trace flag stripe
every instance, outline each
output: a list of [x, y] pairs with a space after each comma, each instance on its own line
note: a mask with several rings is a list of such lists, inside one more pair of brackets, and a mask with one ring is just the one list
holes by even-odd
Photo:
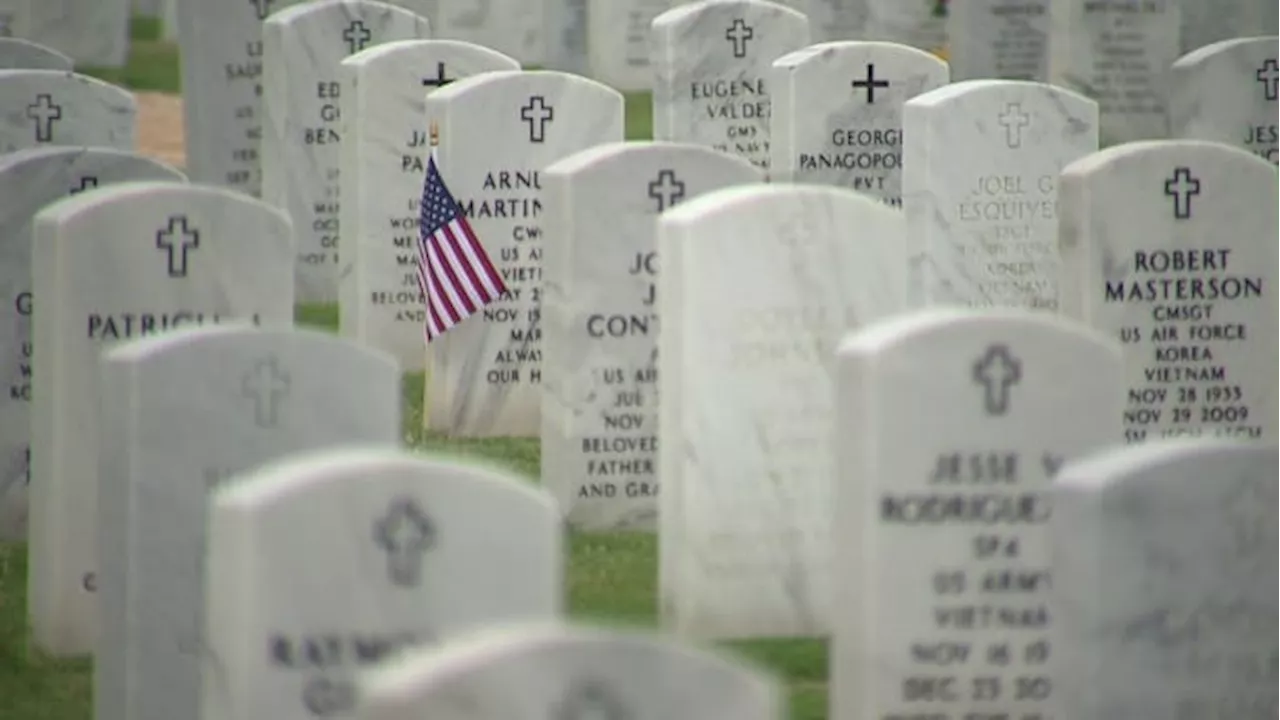
[[461, 293], [467, 301], [469, 311], [473, 312], [484, 304], [484, 300], [477, 290], [475, 281], [469, 268], [459, 258], [459, 254], [455, 248], [455, 244], [446, 226], [436, 233], [440, 241], [437, 245], [448, 263], [448, 268], [454, 283], [460, 287]]

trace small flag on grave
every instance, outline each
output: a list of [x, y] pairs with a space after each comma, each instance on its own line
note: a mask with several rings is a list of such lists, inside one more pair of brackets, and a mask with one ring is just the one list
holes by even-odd
[[419, 287], [426, 301], [425, 338], [429, 342], [507, 292], [507, 288], [444, 182], [436, 162], [436, 148], [440, 136], [434, 123], [430, 129], [431, 152], [421, 202], [417, 266]]

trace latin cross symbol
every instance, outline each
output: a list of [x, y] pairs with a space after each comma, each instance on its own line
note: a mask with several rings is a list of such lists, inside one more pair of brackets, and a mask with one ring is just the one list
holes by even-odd
[[290, 394], [291, 384], [291, 375], [286, 371], [281, 370], [277, 358], [272, 357], [259, 360], [241, 377], [241, 395], [252, 401], [254, 408], [254, 423], [261, 428], [274, 428], [278, 425], [280, 404]]
[[430, 87], [442, 87], [455, 81], [455, 79], [446, 77], [445, 66], [444, 62], [438, 62], [436, 77], [432, 78], [426, 78], [422, 80], [422, 85]]
[[998, 122], [1006, 129], [1006, 142], [1008, 148], [1019, 148], [1022, 143], [1022, 130], [1031, 124], [1031, 119], [1029, 115], [1022, 112], [1021, 103], [1009, 103], [1002, 114], [998, 118]]
[[186, 216], [169, 216], [167, 228], [158, 229], [156, 233], [156, 248], [167, 251], [168, 273], [170, 277], [186, 277], [188, 270], [188, 251], [198, 249], [200, 244], [200, 231], [188, 228], [188, 220]]
[[1164, 194], [1174, 199], [1174, 217], [1179, 220], [1190, 219], [1192, 215], [1191, 210], [1191, 198], [1201, 193], [1201, 184], [1198, 178], [1193, 177], [1190, 169], [1186, 167], [1177, 167], [1172, 177], [1166, 180]]
[[420, 585], [422, 561], [426, 551], [435, 544], [435, 528], [416, 502], [410, 498], [399, 498], [392, 501], [385, 516], [374, 523], [374, 538], [380, 548], [387, 553], [387, 572], [392, 583], [402, 587], [411, 588]]
[[53, 124], [62, 118], [62, 108], [54, 103], [51, 94], [38, 94], [35, 103], [27, 106], [25, 115], [34, 122], [36, 141], [40, 143], [53, 142]]
[[364, 49], [365, 45], [371, 40], [372, 34], [370, 30], [366, 28], [361, 20], [353, 20], [343, 33], [343, 39], [348, 45], [350, 53], [354, 53], [360, 50]]
[[249, 0], [249, 3], [255, 8], [257, 17], [260, 20], [265, 20], [270, 13], [270, 8], [275, 0]]
[[656, 179], [648, 183], [648, 197], [657, 201], [658, 205], [658, 213], [674, 206], [676, 202], [684, 198], [685, 194], [685, 183], [677, 178], [674, 170], [664, 169], [659, 171]]
[[570, 688], [556, 710], [552, 720], [629, 720], [631, 715], [612, 690], [595, 680]]
[[535, 143], [541, 143], [545, 141], [545, 126], [554, 119], [554, 108], [547, 105], [543, 96], [531, 96], [527, 104], [521, 108], [521, 119], [529, 124], [529, 141]]
[[736, 58], [742, 58], [746, 57], [747, 49], [746, 50], [747, 41], [754, 37], [754, 32], [753, 28], [746, 24], [742, 18], [736, 18], [726, 32], [726, 39], [733, 44], [733, 56]]
[[79, 187], [70, 189], [69, 193], [73, 195], [91, 189], [99, 188], [99, 181], [97, 177], [93, 176], [85, 176], [81, 178]]
[[1259, 83], [1263, 84], [1264, 89], [1265, 99], [1269, 101], [1276, 101], [1278, 96], [1278, 81], [1280, 81], [1280, 68], [1277, 67], [1277, 60], [1274, 58], [1269, 58], [1264, 62], [1262, 67], [1257, 70], [1256, 76]]
[[1011, 389], [1021, 381], [1021, 363], [1011, 353], [1007, 346], [998, 344], [988, 347], [984, 355], [975, 362], [972, 368], [972, 376], [975, 383], [982, 385], [984, 392], [983, 403], [986, 414], [992, 416], [1001, 416], [1008, 413]]
[[888, 89], [891, 83], [886, 80], [879, 80], [875, 79], [874, 63], [869, 63], [866, 67], [866, 77], [861, 80], [854, 80], [851, 84], [855, 90], [866, 89], [866, 102], [869, 104], [874, 104], [875, 89], [880, 88]]

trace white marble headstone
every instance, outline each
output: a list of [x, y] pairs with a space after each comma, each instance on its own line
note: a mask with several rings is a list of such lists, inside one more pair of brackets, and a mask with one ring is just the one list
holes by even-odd
[[1061, 311], [1119, 339], [1125, 346], [1127, 403], [1124, 410], [1126, 440], [1134, 442], [1171, 435], [1218, 435], [1275, 443], [1280, 435], [1277, 419], [1278, 317], [1276, 291], [1278, 273], [1276, 199], [1280, 192], [1275, 166], [1235, 147], [1196, 141], [1154, 141], [1114, 147], [1067, 166], [1062, 175], [1060, 199]]
[[545, 69], [584, 75], [588, 73], [588, 0], [540, 0], [543, 7], [542, 27], [544, 36], [542, 65]]
[[698, 145], [652, 142], [605, 144], [574, 154], [548, 167], [543, 173], [545, 246], [542, 321], [544, 344], [541, 455], [543, 483], [555, 496], [573, 526], [595, 530], [655, 530], [659, 484], [657, 472], [658, 408], [657, 343], [661, 321], [656, 290], [660, 268], [655, 235], [658, 214], [707, 192], [735, 185], [763, 182], [763, 173], [745, 160]]
[[653, 84], [653, 71], [650, 65], [650, 32], [653, 19], [673, 6], [674, 0], [611, 0], [591, 4], [588, 14], [589, 32], [589, 61], [591, 77], [622, 92], [650, 91]]
[[1053, 688], [1050, 589], [1058, 584], [1051, 569], [1049, 535], [1051, 481], [1062, 463], [1119, 442], [1122, 365], [1117, 342], [1057, 316], [1018, 309], [935, 308], [901, 316], [846, 337], [837, 359], [834, 500], [829, 511], [835, 528], [832, 546], [838, 548], [831, 571], [835, 588], [830, 659], [831, 720], [916, 716], [927, 703], [931, 715], [954, 718], [1048, 718], [1061, 690]]
[[1100, 110], [1100, 139], [1103, 146], [1145, 139], [1165, 138], [1168, 130], [1167, 114], [1170, 89], [1169, 67], [1179, 57], [1179, 0], [1143, 0], [1139, 2], [1100, 2], [1096, 0], [1052, 0], [1051, 4], [1049, 82], [1089, 97], [1098, 103]]
[[1263, 0], [1214, 0], [1210, 3], [1203, 0], [1180, 0], [1178, 4], [1181, 20], [1181, 52], [1186, 53], [1217, 42], [1275, 32], [1280, 21], [1280, 4]]
[[130, 0], [29, 0], [26, 15], [28, 25], [22, 37], [55, 49], [71, 57], [76, 64], [95, 67], [118, 68], [125, 66], [130, 44]]
[[434, 340], [429, 346], [431, 371], [425, 394], [428, 427], [455, 436], [538, 436], [540, 425], [542, 350], [540, 312], [542, 285], [541, 170], [563, 157], [594, 146], [623, 140], [623, 98], [617, 91], [583, 77], [550, 71], [522, 72], [492, 72], [456, 82], [427, 96], [425, 126], [439, 129], [438, 163], [442, 178], [508, 288], [508, 294]]
[[829, 626], [833, 463], [829, 451], [832, 422], [832, 366], [835, 346], [844, 333], [903, 310], [903, 221], [900, 211], [849, 190], [815, 185], [761, 185], [713, 191], [665, 213], [658, 221], [658, 255], [663, 265], [657, 292], [662, 320], [659, 341], [659, 513], [660, 613], [662, 626], [680, 635], [713, 638], [824, 635]]
[[32, 381], [30, 316], [33, 305], [31, 290], [32, 260], [32, 221], [37, 212], [52, 201], [118, 182], [148, 180], [183, 182], [183, 174], [155, 160], [122, 151], [103, 148], [46, 147], [26, 150], [0, 156], [0, 293], [4, 310], [0, 325], [7, 330], [0, 338], [0, 375], [8, 389], [7, 395], [0, 390], [0, 540], [20, 540], [26, 537], [31, 425], [29, 411]]
[[25, 69], [71, 71], [73, 67], [73, 60], [62, 52], [21, 38], [0, 37], [0, 69]]
[[813, 42], [860, 41], [869, 39], [869, 0], [808, 0], [797, 9], [807, 15], [810, 21]]
[[947, 21], [949, 0], [866, 0], [868, 8], [868, 29], [866, 39], [906, 44], [931, 53], [943, 54], [947, 45]]
[[134, 149], [136, 104], [133, 94], [122, 88], [85, 75], [56, 70], [0, 70], [0, 154], [31, 148], [54, 145], [91, 146], [130, 150]]
[[947, 21], [948, 37], [947, 53], [953, 81], [979, 79], [1005, 79], [1044, 82], [1048, 81], [1050, 17], [1050, 0], [959, 0], [949, 4]]
[[699, 144], [742, 157], [767, 171], [770, 158], [770, 119], [773, 97], [769, 85], [770, 64], [780, 56], [810, 44], [809, 20], [802, 14], [779, 3], [762, 0], [703, 0], [678, 6], [658, 16], [652, 24], [651, 63], [653, 74], [653, 138], [659, 140]]
[[1052, 540], [1056, 718], [1197, 719], [1268, 720], [1277, 715], [1278, 609], [1277, 449], [1215, 441], [1173, 440], [1099, 453], [1064, 467], [1053, 486]]
[[1053, 311], [1058, 302], [1057, 187], [1059, 172], [1069, 163], [1098, 149], [1098, 107], [1092, 100], [1055, 86], [1022, 81], [974, 80], [950, 85], [907, 101], [903, 109], [903, 207], [906, 216], [909, 271], [908, 301], [915, 308], [940, 305], [976, 307], [1020, 307]]
[[430, 136], [422, 121], [426, 94], [462, 78], [483, 72], [520, 69], [516, 60], [478, 45], [452, 40], [408, 40], [391, 42], [362, 51], [343, 60], [340, 219], [344, 243], [339, 264], [339, 332], [344, 336], [391, 353], [406, 373], [424, 369], [423, 329], [425, 321], [425, 301], [419, 288], [416, 267], [420, 208]]
[[353, 717], [359, 674], [409, 646], [435, 643], [497, 622], [555, 621], [562, 612], [564, 533], [553, 499], [521, 478], [491, 470], [395, 450], [349, 448], [294, 456], [239, 477], [215, 491], [209, 516], [202, 702], [203, 718], [269, 718], [282, 720]]
[[890, 43], [849, 41], [818, 44], [785, 55], [773, 62], [769, 81], [773, 99], [770, 176], [775, 182], [817, 183], [848, 188], [896, 206], [901, 206], [902, 138], [902, 106], [909, 98], [948, 84], [948, 66], [932, 54], [908, 46]]
[[1274, 164], [1279, 162], [1278, 100], [1280, 93], [1279, 38], [1273, 36], [1227, 40], [1201, 48], [1178, 59], [1172, 66], [1170, 112], [1171, 137], [1219, 142], [1236, 146], [1253, 153]]
[[176, 328], [239, 319], [275, 326], [291, 324], [293, 315], [292, 244], [288, 219], [272, 207], [230, 191], [205, 186], [135, 182], [110, 187], [58, 201], [42, 210], [33, 221], [32, 291], [35, 298], [31, 320], [36, 378], [32, 388], [28, 611], [35, 646], [54, 655], [88, 654], [96, 644], [95, 611], [99, 430], [96, 412], [100, 385], [98, 353], [117, 342]]
[[0, 37], [6, 38], [15, 37], [21, 38], [28, 35], [30, 22], [29, 11], [30, 0], [4, 0], [0, 5]]
[[601, 720], [780, 720], [784, 716], [783, 695], [777, 680], [734, 660], [643, 633], [545, 625], [522, 624], [495, 628], [468, 635], [438, 649], [415, 652], [372, 673], [364, 684], [359, 720]]
[[338, 298], [338, 272], [340, 260], [340, 172], [342, 59], [358, 51], [389, 41], [426, 38], [429, 34], [428, 19], [392, 5], [372, 0], [321, 0], [296, 5], [271, 15], [263, 24], [263, 79], [262, 198], [290, 215], [296, 237], [296, 284], [299, 303], [337, 302]]
[[257, 197], [261, 190], [261, 151], [263, 90], [262, 39], [263, 21], [271, 14], [300, 0], [240, 0], [213, 3], [209, 0], [164, 0], [173, 5], [176, 35], [180, 43], [185, 147], [185, 170], [194, 182], [223, 186]]
[[175, 332], [131, 342], [102, 354], [100, 421], [103, 432], [99, 467], [98, 550], [99, 641], [94, 654], [94, 717], [98, 720], [130, 720], [136, 718], [198, 718], [201, 681], [200, 659], [203, 633], [205, 524], [209, 491], [233, 476], [289, 454], [354, 443], [396, 445], [400, 438], [400, 372], [390, 357], [317, 331], [224, 326]]
[[491, 48], [524, 64], [540, 65], [544, 55], [543, 9], [541, 0], [436, 0], [437, 9], [433, 19], [436, 23], [436, 36], [463, 41]]

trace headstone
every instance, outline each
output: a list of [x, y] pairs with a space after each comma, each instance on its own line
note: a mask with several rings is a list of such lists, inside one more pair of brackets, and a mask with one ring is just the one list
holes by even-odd
[[0, 69], [48, 70], [71, 71], [73, 67], [73, 60], [63, 53], [36, 43], [18, 38], [0, 37]]
[[1277, 449], [1222, 442], [1175, 440], [1103, 452], [1065, 467], [1054, 484], [1051, 528], [1054, 576], [1052, 597], [1057, 717], [1162, 720], [1166, 718], [1225, 718], [1259, 720], [1277, 715], [1278, 609]]
[[426, 312], [416, 273], [419, 215], [430, 136], [422, 123], [426, 94], [464, 77], [488, 71], [520, 69], [516, 60], [474, 44], [450, 40], [407, 40], [388, 43], [356, 53], [342, 62], [342, 120], [340, 226], [345, 228], [339, 271], [339, 328], [342, 335], [393, 354], [403, 371], [416, 372], [424, 369], [423, 330]]
[[907, 225], [909, 303], [916, 308], [937, 305], [1055, 309], [1058, 303], [1057, 190], [1059, 172], [1069, 163], [1098, 149], [1098, 107], [1093, 101], [1059, 87], [1021, 81], [977, 80], [953, 84], [906, 101], [903, 111], [903, 202]]
[[265, 204], [222, 189], [167, 183], [130, 183], [75, 196], [48, 206], [35, 217], [33, 228], [32, 293], [38, 299], [32, 310], [33, 364], [38, 369], [32, 395], [28, 612], [35, 646], [53, 655], [87, 654], [96, 644], [95, 611], [99, 429], [96, 413], [99, 388], [98, 353], [117, 342], [187, 326], [248, 319], [264, 325], [289, 325], [293, 315], [291, 235], [287, 218]]
[[769, 80], [775, 103], [771, 126], [771, 176], [775, 182], [797, 182], [833, 185], [855, 190], [895, 206], [901, 206], [902, 130], [902, 105], [907, 99], [948, 84], [948, 66], [935, 56], [912, 47], [890, 43], [850, 41], [819, 44], [784, 55], [774, 62]]
[[841, 548], [832, 567], [835, 608], [830, 658], [831, 720], [917, 716], [927, 703], [931, 716], [958, 718], [1050, 718], [1060, 690], [1053, 686], [1050, 589], [1059, 585], [1049, 558], [1050, 483], [1061, 464], [1119, 441], [1122, 374], [1120, 348], [1113, 340], [1053, 315], [1018, 309], [933, 308], [895, 318], [847, 337], [838, 350], [835, 495], [830, 510], [836, 532], [831, 546]]
[[611, 0], [607, 2], [595, 2], [588, 13], [589, 33], [589, 63], [591, 77], [622, 92], [650, 91], [653, 85], [653, 71], [650, 65], [650, 34], [652, 22], [656, 17], [670, 8], [675, 0]]
[[848, 331], [900, 311], [903, 306], [903, 222], [900, 211], [852, 191], [822, 186], [777, 184], [730, 188], [706, 194], [663, 214], [658, 223], [660, 316], [658, 476], [662, 483], [659, 504], [660, 619], [663, 627], [679, 635], [708, 638], [821, 636], [829, 629], [830, 593], [832, 464], [832, 357], [839, 338]]
[[581, 75], [588, 73], [588, 0], [540, 0], [543, 7], [544, 60], [542, 64], [545, 69]]
[[489, 73], [460, 81], [427, 96], [426, 126], [439, 128], [438, 162], [442, 178], [509, 289], [507, 295], [430, 343], [431, 369], [425, 400], [428, 427], [455, 436], [538, 436], [540, 424], [542, 350], [540, 312], [542, 286], [541, 171], [556, 160], [589, 147], [622, 140], [624, 111], [622, 95], [600, 83], [554, 71]]
[[151, 18], [155, 18], [160, 16], [163, 3], [168, 0], [131, 0], [131, 8], [133, 14]]
[[1178, 24], [1178, 0], [1144, 0], [1140, 2], [1098, 2], [1094, 0], [1057, 0], [1052, 2], [1049, 77], [1053, 84], [1081, 93], [1096, 101], [1100, 107], [1101, 143], [1106, 146], [1143, 139], [1165, 138], [1168, 130], [1169, 68], [1179, 55]]
[[28, 509], [27, 497], [30, 474], [30, 408], [32, 380], [30, 317], [33, 304], [31, 290], [32, 262], [32, 221], [38, 210], [59, 199], [114, 183], [144, 180], [184, 181], [182, 173], [153, 159], [106, 148], [47, 148], [26, 150], [0, 156], [0, 264], [0, 298], [4, 298], [2, 324], [9, 332], [0, 338], [1, 374], [9, 391], [0, 398], [0, 541], [14, 541], [26, 538]]
[[285, 329], [267, 331], [226, 326], [175, 332], [122, 345], [102, 355], [100, 421], [103, 430], [99, 488], [99, 641], [94, 656], [94, 717], [98, 720], [199, 717], [203, 634], [205, 524], [209, 491], [232, 477], [285, 455], [345, 444], [381, 443], [393, 448], [400, 439], [400, 373], [390, 357], [317, 331]]
[[859, 41], [870, 39], [868, 35], [869, 9], [869, 0], [809, 0], [800, 10], [807, 15], [810, 20], [813, 42]]
[[544, 720], [551, 718], [570, 720], [779, 720], [784, 716], [782, 693], [777, 681], [750, 667], [724, 657], [632, 631], [608, 631], [571, 627], [525, 625], [492, 629], [476, 633], [432, 651], [420, 651], [394, 661], [372, 674], [364, 686], [364, 699], [360, 705], [359, 720]]
[[45, 0], [30, 0], [27, 11], [28, 26], [23, 37], [38, 43], [55, 49], [71, 57], [77, 65], [111, 68], [120, 68], [125, 65], [130, 45], [130, 4], [128, 0], [63, 0], [56, 2]]
[[1277, 99], [1280, 95], [1280, 70], [1277, 36], [1222, 41], [1199, 49], [1180, 58], [1172, 66], [1170, 113], [1171, 136], [1175, 138], [1215, 141], [1239, 147], [1276, 164], [1280, 161], [1277, 150], [1280, 133], [1277, 128]]
[[481, 45], [517, 59], [520, 63], [537, 65], [543, 60], [543, 9], [540, 2], [525, 0], [438, 0], [436, 35]]
[[256, 197], [261, 191], [260, 141], [262, 136], [263, 54], [262, 32], [263, 21], [271, 13], [293, 4], [299, 0], [263, 0], [227, 2], [210, 2], [206, 0], [165, 0], [175, 3], [176, 29], [181, 48], [182, 87], [188, 90], [183, 95], [186, 170], [194, 182], [223, 186]]
[[1181, 20], [1181, 53], [1187, 53], [1216, 42], [1262, 34], [1267, 35], [1274, 33], [1280, 20], [1280, 6], [1266, 0], [1216, 0], [1210, 3], [1199, 0], [1180, 0], [1179, 5]]
[[30, 0], [4, 0], [0, 7], [0, 37], [6, 38], [15, 37], [21, 38], [29, 34], [30, 21], [29, 12]]
[[[160, 25], [161, 38], [167, 42], [176, 42], [178, 38], [177, 24], [177, 7], [179, 0], [162, 0], [163, 4], [161, 8]], [[262, 0], [250, 0], [250, 4], [256, 5]]]
[[767, 171], [770, 157], [770, 122], [772, 94], [767, 82], [771, 63], [780, 56], [809, 45], [809, 22], [803, 14], [768, 0], [703, 0], [678, 6], [658, 16], [652, 24], [653, 110], [653, 139], [699, 144], [742, 157]]
[[49, 145], [105, 147], [126, 150], [134, 149], [136, 102], [131, 92], [98, 79], [65, 71], [47, 70], [0, 70], [0, 106], [6, 109], [0, 113], [0, 154]]
[[1169, 435], [1218, 435], [1275, 443], [1280, 435], [1277, 425], [1277, 332], [1280, 325], [1275, 294], [1278, 273], [1276, 199], [1280, 191], [1275, 167], [1248, 153], [1221, 144], [1192, 141], [1132, 143], [1097, 153], [1068, 166], [1062, 174], [1060, 246], [1062, 254], [1062, 312], [1120, 339], [1126, 350], [1125, 437], [1130, 443]]
[[868, 8], [868, 39], [906, 44], [924, 51], [943, 55], [947, 46], [947, 24], [949, 0], [866, 0]]
[[293, 6], [273, 14], [263, 25], [264, 134], [262, 144], [262, 197], [291, 216], [296, 239], [296, 273], [297, 301], [307, 303], [338, 301], [340, 157], [340, 126], [341, 60], [351, 54], [387, 41], [425, 38], [429, 35], [427, 19], [397, 7], [372, 0], [321, 0]]
[[554, 494], [572, 526], [595, 530], [655, 530], [659, 481], [657, 474], [658, 412], [657, 342], [661, 320], [656, 290], [660, 268], [654, 236], [658, 214], [707, 192], [734, 185], [763, 182], [763, 173], [743, 159], [700, 146], [657, 142], [603, 144], [560, 160], [544, 172], [546, 230], [542, 310], [544, 348], [541, 453], [543, 484]]
[[1047, 82], [1049, 60], [1050, 0], [961, 0], [950, 5], [947, 18], [948, 38], [948, 55], [953, 81], [978, 79], [1003, 79]]
[[262, 468], [216, 490], [209, 521], [203, 698], [204, 718], [353, 718], [358, 674], [410, 646], [435, 643], [495, 622], [552, 621], [561, 614], [564, 552], [559, 514], [551, 498], [519, 477], [394, 450], [347, 449], [301, 455]]

